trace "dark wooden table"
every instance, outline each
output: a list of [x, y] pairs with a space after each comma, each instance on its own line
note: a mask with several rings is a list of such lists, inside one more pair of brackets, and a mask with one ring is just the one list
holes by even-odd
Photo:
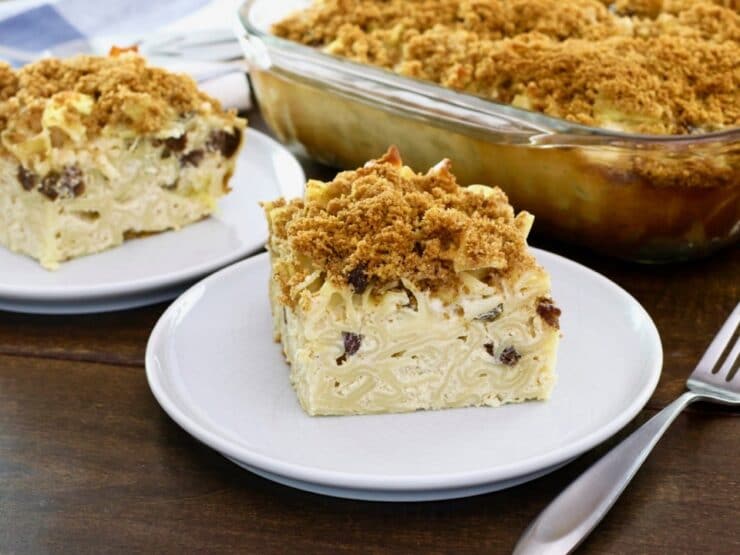
[[[39, 316], [0, 312], [0, 553], [207, 552], [349, 553], [353, 552], [507, 553], [536, 514], [603, 451], [676, 397], [700, 355], [740, 297], [740, 248], [723, 252], [706, 260], [681, 265], [650, 267], [614, 261], [536, 237], [532, 243], [565, 255], [600, 271], [632, 293], [654, 318], [663, 340], [665, 366], [657, 390], [642, 412], [621, 434], [553, 474], [509, 490], [467, 499], [440, 502], [391, 504], [348, 501], [304, 493], [265, 480], [240, 469], [181, 430], [158, 406], [146, 385], [143, 362], [147, 336], [167, 304], [116, 313], [78, 316]], [[738, 411], [696, 404], [678, 418], [613, 510], [580, 549], [581, 553], [683, 553], [740, 554], [740, 420]], [[326, 170], [308, 164], [307, 174], [326, 174]], [[249, 118], [260, 127], [258, 116]]]

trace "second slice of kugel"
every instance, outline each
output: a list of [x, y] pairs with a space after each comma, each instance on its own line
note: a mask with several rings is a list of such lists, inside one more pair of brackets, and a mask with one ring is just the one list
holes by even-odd
[[191, 78], [148, 66], [136, 53], [123, 53], [117, 56], [103, 57], [82, 56], [65, 60], [47, 59], [29, 65], [16, 72], [0, 63], [0, 245], [38, 259], [45, 268], [55, 269], [62, 261], [116, 246], [129, 237], [181, 227], [212, 214], [219, 198], [228, 192], [228, 181], [233, 172], [246, 123], [232, 112], [224, 111], [217, 101], [200, 92]]

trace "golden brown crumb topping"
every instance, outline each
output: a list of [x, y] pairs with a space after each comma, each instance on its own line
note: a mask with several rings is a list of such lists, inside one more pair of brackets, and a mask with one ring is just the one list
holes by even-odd
[[370, 162], [358, 170], [341, 172], [329, 183], [309, 181], [305, 200], [279, 201], [265, 204], [271, 231], [271, 245], [287, 244], [292, 257], [290, 270], [282, 274], [282, 285], [286, 304], [294, 302], [294, 288], [315, 270], [325, 272], [328, 279], [361, 293], [369, 283], [382, 286], [405, 278], [419, 288], [439, 293], [454, 292], [460, 284], [460, 271], [483, 272], [479, 277], [492, 283], [506, 275], [514, 275], [537, 264], [527, 251], [526, 240], [532, 217], [524, 211], [516, 216], [504, 193], [498, 188], [459, 186], [446, 159], [425, 174], [418, 174], [402, 164], [398, 151], [393, 146], [382, 158]]
[[14, 95], [18, 88], [17, 77], [10, 66], [0, 61], [0, 101], [5, 100], [11, 96]]
[[710, 131], [740, 125], [740, 18], [736, 2], [700, 0], [618, 0], [614, 2], [594, 0], [390, 0], [383, 2], [363, 0], [322, 0], [272, 27], [276, 35], [308, 45], [324, 48], [326, 52], [506, 103], [587, 125], [641, 133], [680, 134]]
[[[16, 93], [18, 86], [17, 81], [17, 77], [10, 66], [0, 61], [0, 106], [5, 101]], [[7, 117], [0, 108], [0, 131], [4, 128], [7, 122]]]
[[120, 55], [105, 57], [79, 56], [68, 59], [46, 59], [30, 64], [15, 72], [6, 65], [0, 63], [0, 131], [7, 129], [20, 136], [16, 140], [40, 130], [45, 108], [50, 105], [58, 106], [66, 119], [73, 118], [84, 126], [88, 137], [94, 137], [108, 126], [124, 126], [142, 134], [152, 134], [166, 128], [175, 119], [191, 113], [224, 113], [218, 101], [199, 91], [196, 84], [190, 77], [147, 66], [145, 60], [134, 53], [121, 53]]

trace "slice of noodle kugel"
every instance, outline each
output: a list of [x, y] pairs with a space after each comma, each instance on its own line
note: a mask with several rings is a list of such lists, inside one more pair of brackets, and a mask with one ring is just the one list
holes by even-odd
[[305, 198], [288, 202], [282, 199], [264, 204], [270, 228], [269, 247], [272, 271], [270, 292], [275, 338], [280, 341], [291, 368], [290, 378], [303, 408], [311, 416], [395, 412], [510, 403], [548, 398], [554, 383], [560, 312], [551, 299], [549, 276], [529, 252], [526, 239], [534, 217], [524, 211], [516, 215], [501, 189], [478, 185], [459, 187], [446, 159], [423, 175], [403, 165], [398, 151], [392, 147], [382, 158], [368, 162], [362, 169], [339, 173], [332, 182], [308, 181]]

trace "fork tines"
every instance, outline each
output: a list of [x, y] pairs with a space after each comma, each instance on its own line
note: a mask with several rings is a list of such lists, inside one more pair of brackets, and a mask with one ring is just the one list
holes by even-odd
[[740, 302], [735, 308], [713, 340], [689, 379], [689, 386], [709, 386], [713, 389], [718, 387], [729, 392], [740, 393], [740, 379], [734, 380], [738, 372], [738, 357], [740, 353]]

